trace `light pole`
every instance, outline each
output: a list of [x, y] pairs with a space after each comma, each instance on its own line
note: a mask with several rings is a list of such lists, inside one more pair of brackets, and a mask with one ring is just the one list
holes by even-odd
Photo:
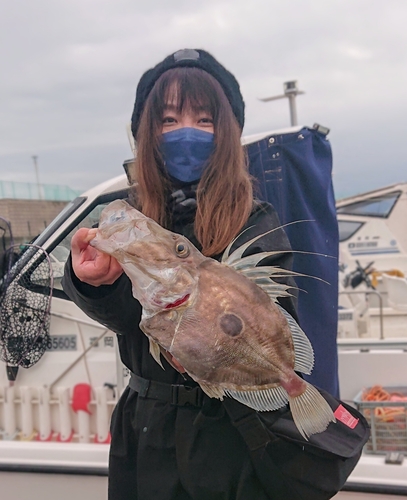
[[42, 195], [40, 182], [39, 179], [38, 163], [37, 162], [38, 156], [34, 155], [32, 157], [34, 164], [35, 171], [36, 175], [36, 179], [38, 194], [39, 199], [41, 200], [43, 199]]
[[297, 80], [284, 82], [284, 94], [282, 95], [275, 96], [259, 99], [263, 102], [267, 102], [284, 98], [288, 98], [290, 111], [291, 126], [295, 126], [298, 125], [297, 113], [296, 106], [296, 96], [305, 93], [305, 92], [298, 90], [297, 85]]

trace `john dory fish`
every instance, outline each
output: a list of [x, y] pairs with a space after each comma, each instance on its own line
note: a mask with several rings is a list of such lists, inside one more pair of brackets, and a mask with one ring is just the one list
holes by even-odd
[[202, 255], [185, 237], [168, 231], [123, 201], [116, 200], [103, 210], [97, 235], [90, 244], [117, 259], [132, 282], [134, 297], [140, 301], [143, 311], [140, 327], [150, 340], [150, 352], [160, 364], [160, 353], [166, 354], [176, 367], [182, 366], [208, 396], [221, 399], [225, 396], [231, 397], [258, 411], [276, 410], [289, 402], [295, 424], [304, 437], [321, 432], [335, 419], [332, 410], [316, 389], [297, 375], [295, 371], [309, 374], [313, 366], [313, 351], [309, 341], [295, 321], [276, 301], [277, 297], [287, 295], [287, 286], [276, 283], [270, 278], [283, 274], [285, 270], [255, 265], [270, 254], [261, 253], [246, 257], [241, 256], [254, 240], [250, 241], [231, 254], [228, 246], [220, 263]]

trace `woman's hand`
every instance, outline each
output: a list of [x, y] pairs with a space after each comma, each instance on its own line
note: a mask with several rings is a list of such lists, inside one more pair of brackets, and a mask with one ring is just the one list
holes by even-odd
[[73, 271], [79, 280], [93, 286], [97, 287], [101, 285], [109, 285], [114, 283], [121, 275], [123, 271], [117, 260], [89, 245], [89, 243], [95, 236], [97, 229], [80, 228], [74, 235], [71, 242], [71, 250]]

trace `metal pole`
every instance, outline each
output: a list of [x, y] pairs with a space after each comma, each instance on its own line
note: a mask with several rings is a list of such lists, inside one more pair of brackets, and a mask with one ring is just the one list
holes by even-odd
[[298, 123], [296, 105], [296, 94], [291, 94], [287, 96], [289, 100], [290, 116], [291, 122], [291, 126], [296, 126]]
[[284, 94], [260, 99], [263, 102], [267, 102], [284, 98], [288, 98], [289, 104], [290, 118], [291, 126], [297, 126], [298, 122], [296, 104], [296, 96], [306, 93], [297, 89], [297, 81], [289, 81], [284, 83]]
[[42, 195], [40, 182], [39, 179], [39, 175], [38, 166], [37, 162], [38, 156], [35, 155], [31, 157], [33, 159], [36, 176], [36, 182], [37, 184], [38, 196], [41, 201], [43, 199]]

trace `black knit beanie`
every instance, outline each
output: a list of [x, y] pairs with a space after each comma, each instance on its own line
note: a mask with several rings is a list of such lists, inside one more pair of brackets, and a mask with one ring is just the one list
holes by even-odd
[[242, 130], [244, 123], [244, 102], [241, 94], [239, 85], [235, 77], [228, 71], [210, 54], [204, 50], [196, 49], [182, 49], [167, 57], [153, 68], [145, 72], [141, 78], [137, 87], [135, 103], [131, 121], [131, 126], [133, 137], [136, 138], [141, 116], [145, 105], [146, 100], [155, 83], [162, 74], [168, 70], [177, 67], [197, 67], [209, 73], [220, 83], [231, 106], [234, 114]]

